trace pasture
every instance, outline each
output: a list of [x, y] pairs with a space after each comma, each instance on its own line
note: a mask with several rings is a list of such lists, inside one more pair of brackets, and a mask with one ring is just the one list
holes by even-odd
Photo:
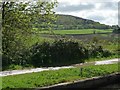
[[[81, 42], [85, 44], [91, 44], [92, 42], [96, 42], [96, 45], [102, 45], [104, 49], [107, 49], [111, 51], [114, 51], [118, 49], [118, 36], [117, 34], [113, 34], [112, 31], [114, 30], [110, 29], [103, 30], [99, 29], [81, 29], [79, 30], [53, 30], [54, 34], [49, 31], [40, 31], [40, 34], [42, 38], [48, 38], [54, 40], [57, 38], [55, 37], [59, 38], [63, 38], [76, 40], [77, 42]], [[95, 34], [94, 32], [95, 30]]]
[[[99, 29], [82, 29], [78, 30], [53, 30], [54, 34], [66, 35], [67, 33], [67, 35], [70, 34], [88, 34], [101, 33], [111, 33], [112, 31], [112, 29], [101, 30]], [[40, 31], [40, 33], [45, 34], [51, 33], [52, 32], [46, 30], [44, 31]]]

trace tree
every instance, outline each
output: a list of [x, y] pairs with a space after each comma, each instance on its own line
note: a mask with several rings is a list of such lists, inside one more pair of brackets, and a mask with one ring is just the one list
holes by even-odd
[[120, 28], [117, 24], [116, 26], [112, 26], [113, 28], [113, 33], [120, 33]]
[[33, 31], [34, 22], [39, 19], [42, 22], [47, 21], [43, 24], [49, 25], [48, 26], [50, 29], [50, 24], [51, 22], [54, 18], [54, 12], [52, 10], [55, 6], [57, 2], [55, 0], [54, 2], [36, 1], [34, 4], [30, 2], [25, 2], [27, 3], [21, 2], [15, 2], [6, 1], [2, 2], [2, 36], [2, 50], [3, 60], [3, 64], [23, 64], [24, 59], [23, 56], [24, 55], [23, 52], [26, 51], [27, 48], [28, 50], [27, 43], [29, 40]]

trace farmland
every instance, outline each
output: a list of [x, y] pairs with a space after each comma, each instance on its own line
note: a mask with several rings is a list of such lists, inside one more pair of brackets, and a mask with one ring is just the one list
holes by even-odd
[[[98, 29], [82, 29], [78, 30], [53, 30], [54, 34], [59, 34], [63, 35], [68, 34], [88, 34], [101, 33], [111, 33], [112, 31], [112, 29], [104, 29], [106, 30]], [[50, 33], [50, 31], [41, 31], [39, 32], [45, 34]]]
[[113, 73], [118, 72], [118, 64], [113, 64], [109, 65], [105, 65], [91, 66], [84, 66], [83, 69], [83, 71], [81, 75], [80, 69], [79, 67], [66, 69], [62, 69], [53, 71], [52, 70], [48, 71], [46, 71], [35, 73], [21, 75], [7, 76], [2, 78], [3, 82], [3, 88], [31, 88], [40, 87], [47, 86], [59, 83], [67, 82], [77, 80], [79, 80], [92, 77], [99, 76], [107, 75]]
[[[103, 30], [99, 29], [82, 29], [78, 30], [53, 30], [52, 33], [49, 31], [40, 31], [41, 36], [42, 38], [46, 38], [46, 37], [51, 39], [53, 40], [57, 38], [55, 37], [60, 38], [64, 38], [71, 39], [75, 40], [79, 42], [83, 42], [85, 44], [90, 44], [92, 42], [96, 41], [97, 46], [98, 45], [102, 45], [105, 49], [111, 50], [109, 51], [114, 51], [118, 49], [119, 48], [118, 45], [119, 40], [118, 35], [119, 34], [113, 34], [112, 31], [114, 30], [110, 29]], [[95, 34], [94, 32], [95, 30]], [[54, 35], [53, 33], [54, 31]]]

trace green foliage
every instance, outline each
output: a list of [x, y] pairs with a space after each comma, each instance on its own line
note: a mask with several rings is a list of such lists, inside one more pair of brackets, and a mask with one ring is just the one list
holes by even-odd
[[32, 4], [29, 2], [24, 3], [22, 2], [11, 2], [5, 1], [3, 2], [2, 3], [2, 37], [2, 46], [3, 52], [2, 50], [3, 60], [3, 67], [7, 65], [13, 64], [20, 64], [20, 65], [25, 63], [25, 59], [27, 59], [27, 54], [25, 53], [29, 51], [29, 49], [26, 42], [28, 42], [28, 41], [31, 36], [31, 35], [33, 32], [32, 27], [33, 29], [33, 21], [34, 23], [36, 19], [42, 19], [47, 21], [44, 23], [48, 25], [46, 26], [50, 26], [50, 21], [51, 23], [54, 16], [54, 12], [52, 10], [56, 4], [58, 2], [47, 2], [39, 1], [33, 4]]
[[3, 83], [2, 85], [4, 89], [7, 88], [33, 88], [46, 86], [53, 85], [59, 83], [61, 83], [71, 81], [79, 80], [92, 77], [97, 76], [102, 76], [117, 72], [118, 72], [118, 64], [112, 64], [110, 65], [105, 65], [89, 66], [85, 66], [83, 68], [82, 66], [83, 70], [81, 75], [80, 69], [79, 67], [75, 68], [63, 69], [57, 70], [51, 71], [53, 70], [48, 71], [44, 71], [40, 72], [27, 74], [19, 75], [10, 76], [6, 76], [2, 78], [2, 83]]
[[22, 66], [16, 65], [16, 66], [12, 64], [12, 65], [9, 66], [9, 69], [15, 70], [18, 69], [16, 70], [21, 69], [22, 69]]
[[[2, 42], [3, 54], [9, 62], [11, 65], [12, 60], [14, 60], [19, 57], [18, 53], [20, 54], [22, 50], [24, 47], [24, 42], [22, 42], [22, 38], [26, 38], [24, 37], [27, 36], [27, 33], [30, 26], [28, 20], [29, 22], [30, 18], [23, 14], [25, 13], [21, 12], [22, 8], [24, 10], [26, 6], [22, 5], [23, 4], [18, 4], [14, 2], [3, 2], [2, 7], [2, 24], [3, 28], [2, 33], [3, 34], [2, 38]], [[3, 63], [5, 59], [3, 57]], [[26, 24], [27, 23], [29, 24]]]
[[113, 30], [114, 28], [113, 33], [119, 34], [120, 32], [120, 28], [117, 24], [117, 26], [115, 26], [114, 25]]
[[102, 46], [98, 46], [98, 45], [93, 43], [89, 48], [89, 57], [92, 58], [90, 57], [94, 58], [99, 57], [97, 58], [103, 57], [107, 57], [113, 54], [108, 50], [104, 49], [103, 48]]
[[97, 22], [90, 20], [77, 17], [76, 16], [66, 15], [57, 14], [56, 16], [58, 17], [56, 21], [57, 22], [52, 23], [55, 25], [53, 25], [53, 29], [62, 30], [77, 29], [110, 29], [111, 27], [111, 26], [103, 24], [101, 24], [98, 22]]
[[73, 40], [61, 39], [59, 40], [57, 40], [51, 43], [47, 42], [40, 43], [36, 43], [36, 44], [32, 46], [31, 51], [30, 49], [31, 54], [30, 61], [31, 59], [31, 64], [38, 67], [43, 66], [55, 66], [53, 65], [57, 66], [66, 65], [79, 62], [80, 63], [85, 61], [85, 59], [92, 58], [98, 58], [107, 57], [113, 54], [110, 51], [106, 50], [103, 49], [103, 47], [94, 43], [93, 43], [86, 47], [84, 44], [81, 44]]
[[72, 40], [59, 39], [61, 40], [57, 40], [50, 44], [49, 42], [46, 42], [38, 44], [38, 43], [34, 45], [31, 49], [32, 56], [31, 57], [31, 64], [32, 64], [36, 66], [46, 65], [50, 65], [54, 64], [57, 65], [64, 64], [69, 62], [73, 62], [74, 59], [74, 62], [79, 60], [79, 62], [83, 62], [83, 59], [86, 58], [87, 54], [87, 53], [86, 49], [77, 42], [71, 41]]
[[[56, 66], [67, 65], [75, 63], [79, 63], [83, 62], [87, 59], [92, 58], [99, 58], [108, 57], [112, 55], [112, 53], [110, 51], [106, 50], [104, 50], [102, 46], [99, 45], [94, 42], [91, 44], [90, 43], [87, 47], [85, 44], [79, 43], [76, 41], [69, 39], [58, 39], [60, 40], [56, 40], [52, 42], [45, 42], [47, 41], [43, 42], [37, 43], [31, 46], [30, 45], [30, 49], [24, 50], [20, 55], [22, 58], [22, 60], [16, 61], [16, 60], [12, 62], [12, 64], [17, 65], [23, 65], [21, 66], [26, 67], [26, 65], [29, 65], [37, 67], [44, 66]], [[6, 61], [9, 59], [4, 59], [3, 63], [3, 65], [9, 65], [8, 62], [10, 61]], [[4, 58], [4, 56], [2, 57]]]

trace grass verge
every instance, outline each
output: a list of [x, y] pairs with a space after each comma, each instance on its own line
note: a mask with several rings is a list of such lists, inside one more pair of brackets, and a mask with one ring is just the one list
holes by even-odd
[[59, 83], [67, 82], [77, 80], [88, 78], [96, 76], [100, 76], [109, 74], [113, 73], [118, 72], [118, 64], [111, 64], [109, 65], [103, 65], [93, 66], [95, 65], [89, 66], [85, 66], [84, 65], [83, 70], [81, 74], [80, 69], [79, 67], [66, 69], [62, 69], [53, 71], [54, 70], [40, 72], [27, 74], [19, 75], [10, 76], [6, 76], [2, 78], [3, 88], [31, 88], [40, 87], [47, 86]]

